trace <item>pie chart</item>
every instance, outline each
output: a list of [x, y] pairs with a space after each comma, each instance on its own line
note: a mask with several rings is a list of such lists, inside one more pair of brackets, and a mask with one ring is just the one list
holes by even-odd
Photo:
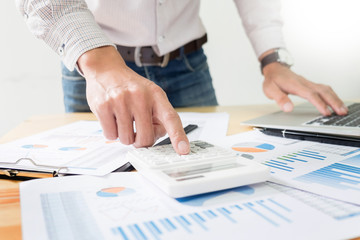
[[274, 149], [276, 147], [272, 145], [271, 144], [255, 142], [243, 142], [245, 143], [240, 143], [234, 144], [231, 148], [236, 151], [246, 153], [257, 153], [266, 152]]
[[79, 151], [86, 150], [86, 148], [78, 147], [63, 147], [58, 149], [61, 151]]
[[135, 190], [131, 188], [123, 187], [113, 187], [109, 188], [104, 188], [97, 192], [97, 196], [102, 197], [113, 197], [124, 196], [129, 195], [135, 193]]
[[31, 144], [29, 145], [23, 145], [22, 148], [31, 149], [38, 149], [45, 148], [49, 147], [47, 145], [35, 144]]

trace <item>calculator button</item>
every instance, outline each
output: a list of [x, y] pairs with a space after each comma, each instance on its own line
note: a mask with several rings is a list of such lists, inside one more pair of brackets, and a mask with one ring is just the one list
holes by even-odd
[[196, 141], [195, 144], [195, 146], [197, 146], [204, 149], [207, 148], [215, 146], [206, 142]]
[[212, 163], [219, 162], [236, 161], [237, 157], [234, 152], [202, 141], [195, 141], [190, 143], [190, 153], [186, 155], [178, 155], [173, 149], [172, 145], [164, 145], [156, 147], [134, 149], [130, 153], [138, 162], [142, 162], [142, 164], [148, 168], [155, 169], [167, 167], [165, 168], [169, 169], [174, 167], [187, 166], [193, 166], [197, 164]]

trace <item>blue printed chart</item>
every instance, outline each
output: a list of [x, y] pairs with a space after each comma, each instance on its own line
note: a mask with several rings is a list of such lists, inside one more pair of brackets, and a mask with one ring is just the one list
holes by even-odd
[[342, 201], [339, 201], [305, 191], [300, 191], [294, 188], [289, 187], [282, 185], [267, 182], [269, 183], [266, 184], [276, 189], [297, 200], [302, 202], [307, 205], [312, 207], [326, 215], [338, 221], [345, 221], [360, 217], [360, 207], [353, 204], [346, 203]]
[[124, 240], [131, 239], [143, 240], [148, 239], [171, 239], [172, 236], [187, 235], [189, 236], [197, 234], [200, 232], [208, 232], [218, 224], [225, 225], [232, 224], [241, 227], [245, 220], [256, 221], [259, 227], [263, 225], [267, 225], [276, 228], [283, 227], [292, 223], [291, 214], [292, 210], [285, 204], [271, 198], [260, 200], [243, 203], [231, 205], [224, 207], [219, 207], [212, 209], [208, 209], [196, 212], [169, 217], [140, 222], [122, 226], [115, 227], [111, 229], [112, 233]]
[[[231, 201], [226, 204], [217, 204], [210, 208], [198, 207], [191, 211], [186, 207], [185, 212], [180, 214], [172, 213], [168, 210], [168, 214], [156, 215], [147, 215], [142, 212], [138, 212], [138, 216], [145, 215], [147, 220], [139, 220], [135, 222], [130, 222], [124, 219], [118, 223], [128, 222], [125, 224], [121, 224], [105, 228], [109, 231], [106, 235], [110, 235], [117, 239], [135, 239], [139, 240], [152, 239], [182, 239], [178, 236], [198, 236], [204, 233], [212, 233], [221, 226], [243, 229], [245, 224], [248, 225], [255, 222], [257, 226], [272, 229], [278, 229], [280, 233], [282, 228], [286, 228], [291, 225], [298, 216], [299, 212], [293, 203], [289, 203], [287, 198], [276, 196], [266, 196], [268, 191], [275, 192], [264, 186], [256, 190], [261, 192], [262, 198], [253, 198], [255, 189], [251, 187], [241, 187], [233, 190], [223, 191], [219, 194], [225, 194], [235, 191], [236, 194], [243, 195], [250, 197], [246, 200]], [[92, 212], [91, 207], [100, 206], [106, 202], [89, 202], [89, 195], [85, 195], [79, 191], [68, 191], [70, 192], [48, 193], [40, 194], [42, 211], [44, 215], [44, 219], [54, 219], [46, 223], [46, 228], [49, 238], [53, 238], [69, 236], [82, 236], [85, 238], [91, 236], [93, 237], [88, 239], [103, 239], [104, 236], [101, 232], [101, 227], [97, 224]], [[137, 198], [133, 198], [138, 193], [132, 188], [118, 187], [102, 188], [96, 193], [100, 198], [95, 199], [102, 201], [107, 199], [120, 200], [115, 202], [107, 202], [114, 205], [107, 211], [114, 211], [118, 205], [121, 205], [121, 198], [127, 197], [128, 201], [133, 201], [137, 202], [143, 197]], [[122, 195], [127, 189], [132, 190], [130, 195], [128, 194]], [[102, 195], [102, 193], [117, 194], [118, 197], [107, 195]], [[208, 195], [208, 200], [220, 195]], [[81, 215], [87, 221], [77, 221]], [[183, 207], [176, 203], [173, 207]], [[76, 223], [76, 228], [71, 226]], [[142, 216], [137, 219], [143, 219]]]
[[83, 147], [82, 147], [62, 147], [58, 149], [61, 151], [82, 151], [87, 149]]
[[296, 152], [280, 156], [263, 162], [263, 164], [268, 166], [272, 168], [274, 174], [274, 170], [278, 170], [288, 172], [292, 172], [295, 168], [294, 164], [301, 163], [308, 163], [308, 162], [313, 160], [318, 161], [323, 161], [327, 158], [324, 155], [318, 152], [306, 150], [304, 149], [305, 150], [296, 151]]
[[360, 167], [360, 154], [349, 158], [342, 161], [341, 162], [341, 163], [348, 164], [355, 166]]
[[[236, 188], [177, 201], [163, 194], [142, 179], [139, 174], [113, 174], [106, 178], [96, 178], [84, 176], [55, 179], [40, 181], [31, 181], [22, 185], [21, 192], [24, 205], [23, 224], [23, 233], [26, 239], [35, 236], [39, 239], [134, 239], [138, 240], [151, 239], [191, 240], [204, 239], [265, 239], [269, 236], [274, 239], [291, 239], [296, 236], [300, 239], [348, 239], [359, 233], [358, 226], [360, 220], [359, 211], [360, 207], [356, 208], [349, 204], [337, 203], [305, 192], [275, 184], [257, 184], [249, 186]], [[134, 213], [133, 217], [127, 215], [122, 218], [116, 218], [119, 209], [125, 206], [128, 211]], [[163, 207], [164, 211], [147, 211], [146, 208], [157, 205]], [[123, 184], [113, 186], [114, 182], [121, 183], [128, 183], [125, 188]], [[127, 188], [132, 191], [126, 194]], [[38, 227], [34, 234], [34, 226]], [[222, 200], [215, 203], [215, 199]], [[145, 209], [140, 209], [140, 204]], [[315, 226], [318, 231], [313, 231]]]
[[177, 201], [185, 205], [190, 206], [206, 206], [207, 203], [212, 201], [216, 199], [217, 197], [227, 195], [228, 198], [229, 193], [238, 193], [243, 195], [250, 196], [254, 194], [255, 193], [255, 189], [249, 186], [241, 186], [243, 187], [239, 187], [228, 190], [224, 190], [215, 192], [207, 193], [199, 195], [181, 198], [178, 198]]
[[123, 187], [112, 187], [110, 188], [105, 188], [100, 190], [95, 194], [100, 197], [113, 197], [124, 196], [132, 194], [136, 193], [135, 192], [135, 190], [131, 188]]
[[245, 143], [240, 143], [234, 144], [231, 148], [236, 151], [241, 152], [252, 153], [265, 152], [273, 150], [276, 147], [271, 144], [266, 143], [250, 142], [243, 142]]
[[301, 176], [294, 179], [296, 180], [305, 182], [310, 183], [315, 183], [334, 188], [342, 190], [347, 190], [360, 191], [360, 168], [348, 165], [340, 164], [341, 163], [336, 163], [328, 166]]
[[266, 160], [261, 162], [271, 168], [272, 178], [274, 182], [295, 187], [318, 194], [336, 199], [358, 204], [360, 204], [360, 156], [358, 148], [325, 144], [316, 144], [308, 143], [307, 147], [302, 146], [299, 151], [294, 151], [298, 146], [292, 146], [294, 150], [289, 153], [279, 152], [276, 156], [273, 155]]
[[270, 181], [280, 184], [315, 193], [319, 195], [360, 205], [360, 148], [356, 147], [329, 144], [307, 141], [296, 141], [288, 142], [282, 138], [267, 136], [255, 131], [243, 134], [239, 134], [228, 138], [226, 142], [227, 146], [231, 146], [232, 150], [237, 150], [241, 155], [270, 167], [271, 175]]
[[240, 143], [232, 144], [231, 149], [237, 152], [243, 157], [251, 160], [254, 159], [254, 154], [265, 153], [271, 151], [275, 149], [275, 146], [271, 144], [267, 143], [257, 142], [242, 142]]
[[49, 146], [42, 144], [30, 144], [26, 145], [23, 145], [22, 148], [29, 149], [41, 149], [46, 148]]

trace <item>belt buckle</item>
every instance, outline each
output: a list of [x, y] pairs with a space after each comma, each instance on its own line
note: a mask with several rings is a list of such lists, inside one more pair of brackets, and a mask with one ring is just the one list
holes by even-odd
[[134, 56], [135, 63], [138, 67], [142, 67], [143, 66], [140, 59], [141, 55], [141, 47], [135, 47]]
[[160, 62], [160, 67], [164, 68], [165, 67], [167, 66], [170, 58], [170, 53], [168, 53], [163, 56], [163, 60], [161, 64]]
[[152, 64], [150, 63], [142, 63], [140, 57], [141, 59], [141, 48], [143, 47], [135, 47], [134, 55], [134, 59], [135, 63], [138, 67], [149, 66], [159, 66], [163, 68], [167, 66], [170, 59], [170, 53], [165, 54], [161, 63]]

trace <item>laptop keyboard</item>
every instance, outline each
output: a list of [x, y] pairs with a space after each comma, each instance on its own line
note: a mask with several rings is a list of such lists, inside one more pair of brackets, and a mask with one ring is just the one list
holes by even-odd
[[319, 117], [304, 124], [308, 125], [313, 125], [317, 126], [321, 125], [326, 126], [335, 126], [356, 127], [360, 127], [360, 103], [355, 103], [349, 106], [348, 107], [348, 111], [349, 110], [347, 115], [343, 116], [336, 115], [335, 113], [329, 116]]

